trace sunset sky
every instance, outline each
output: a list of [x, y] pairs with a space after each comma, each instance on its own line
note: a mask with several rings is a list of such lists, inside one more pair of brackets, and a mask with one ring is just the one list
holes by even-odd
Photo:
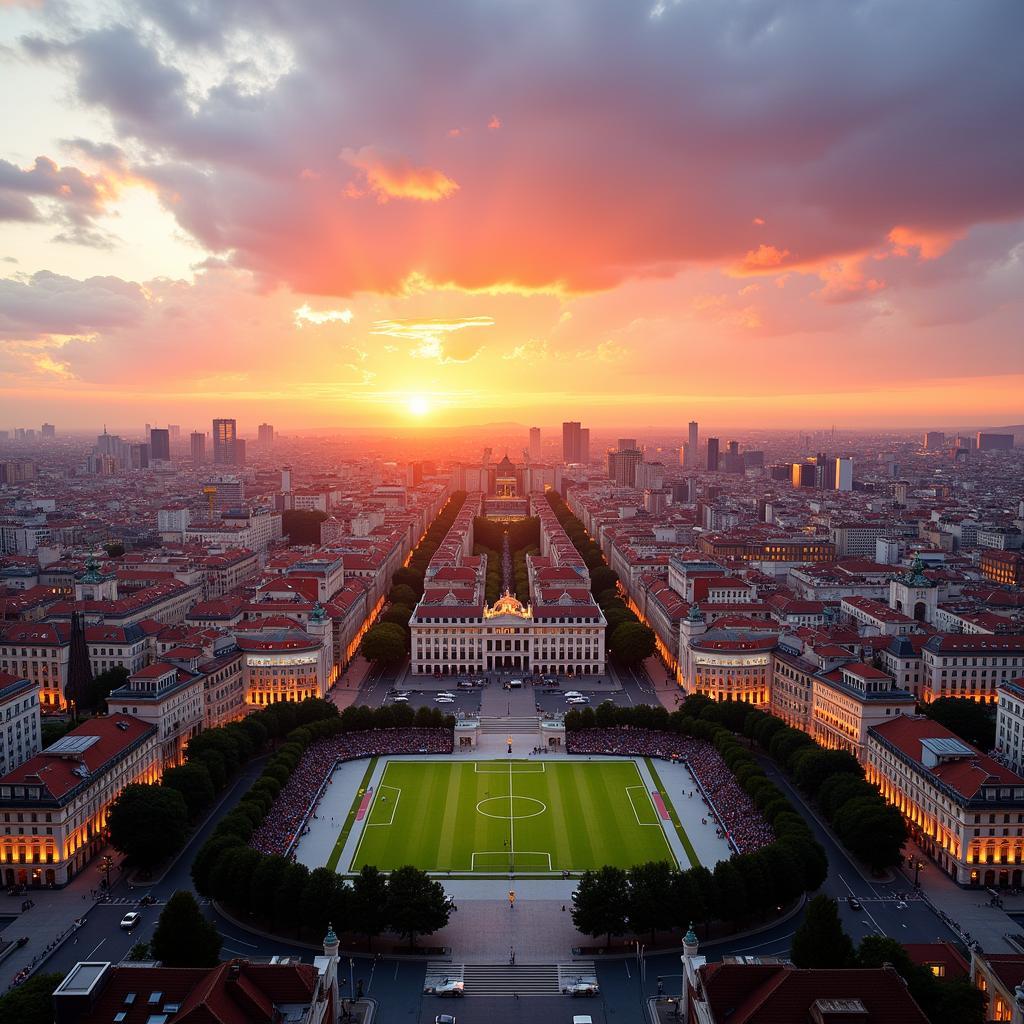
[[289, 427], [582, 421], [598, 426], [680, 425], [691, 417], [720, 426], [998, 425], [1024, 422], [1024, 5], [1019, 0], [838, 2], [802, 0], [472, 0], [141, 0], [98, 3], [0, 0], [0, 429], [50, 420], [63, 427], [178, 422], [187, 430], [222, 415]]

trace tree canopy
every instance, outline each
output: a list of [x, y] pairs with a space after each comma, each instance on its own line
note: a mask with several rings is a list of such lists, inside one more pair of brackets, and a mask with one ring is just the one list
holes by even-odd
[[204, 917], [193, 895], [186, 890], [179, 890], [170, 899], [162, 911], [150, 945], [153, 956], [169, 967], [212, 967], [218, 962], [222, 941], [213, 923]]
[[813, 898], [807, 905], [803, 921], [794, 934], [791, 946], [791, 959], [796, 966], [803, 968], [825, 969], [851, 967], [854, 960], [854, 948], [851, 940], [844, 930], [840, 921], [836, 901], [824, 895], [820, 895]]
[[393, 871], [388, 878], [387, 893], [387, 915], [390, 926], [396, 933], [410, 939], [410, 946], [414, 946], [416, 936], [437, 931], [447, 925], [450, 915], [450, 910], [443, 886], [430, 878], [427, 873], [413, 866], [404, 866]]
[[400, 663], [406, 655], [407, 633], [402, 627], [393, 623], [386, 622], [378, 624], [369, 629], [363, 637], [360, 648], [363, 655], [369, 660], [384, 665], [395, 665]]
[[611, 636], [609, 645], [613, 654], [617, 660], [626, 665], [636, 665], [653, 655], [656, 649], [655, 636], [650, 628], [639, 623], [626, 621], [617, 626]]
[[987, 752], [995, 746], [996, 730], [996, 711], [994, 705], [987, 705], [970, 699], [954, 697], [943, 697], [923, 705], [921, 709], [925, 715], [949, 729], [967, 742]]
[[159, 785], [132, 784], [125, 788], [110, 807], [107, 822], [111, 843], [142, 869], [151, 868], [183, 845], [188, 825], [188, 808], [184, 797], [177, 790]]

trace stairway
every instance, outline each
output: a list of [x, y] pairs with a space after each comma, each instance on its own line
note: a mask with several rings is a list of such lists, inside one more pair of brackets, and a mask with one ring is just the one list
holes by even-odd
[[495, 718], [487, 717], [480, 717], [480, 732], [489, 734], [521, 735], [526, 734], [536, 739], [538, 732], [538, 717], [534, 716], [519, 716]]
[[448, 979], [464, 981], [464, 996], [510, 997], [517, 994], [521, 997], [560, 995], [566, 987], [582, 980], [596, 983], [596, 969], [593, 961], [577, 961], [559, 964], [521, 964], [513, 965], [455, 964], [444, 961], [431, 961], [427, 964], [425, 987], [431, 987]]

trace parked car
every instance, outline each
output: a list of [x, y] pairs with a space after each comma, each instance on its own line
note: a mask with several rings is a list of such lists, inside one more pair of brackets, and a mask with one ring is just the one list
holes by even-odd
[[453, 704], [455, 701], [453, 697], [439, 696], [435, 698], [435, 702], [439, 704]]
[[571, 690], [565, 692], [565, 697], [579, 697], [584, 695], [579, 691]]
[[392, 697], [393, 703], [408, 703], [409, 699], [407, 696], [398, 695], [393, 698]]
[[139, 924], [142, 915], [138, 912], [128, 912], [119, 923], [121, 928], [130, 932]]
[[569, 697], [566, 702], [570, 705], [589, 704], [590, 702], [589, 698], [580, 696], [582, 697]]
[[448, 697], [453, 698], [457, 695], [449, 691], [441, 691], [436, 694], [436, 696], [441, 697]]

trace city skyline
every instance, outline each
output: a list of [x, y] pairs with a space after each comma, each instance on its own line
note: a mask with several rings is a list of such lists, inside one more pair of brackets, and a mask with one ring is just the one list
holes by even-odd
[[468, 0], [429, 14], [419, 4], [377, 13], [267, 3], [199, 11], [186, 4], [79, 6], [67, 18], [49, 4], [6, 3], [0, 12], [5, 139], [0, 151], [0, 391], [11, 423], [50, 420], [69, 428], [171, 419], [201, 425], [222, 414], [282, 428], [456, 426], [578, 417], [596, 430], [681, 425], [691, 416], [712, 427], [994, 427], [1021, 422], [1024, 207], [1019, 134], [994, 127], [1014, 124], [1023, 75], [1012, 47], [1023, 12], [1008, 3], [805, 8], [773, 1], [743, 6], [660, 3], [647, 10], [612, 0], [584, 8], [484, 10]]

